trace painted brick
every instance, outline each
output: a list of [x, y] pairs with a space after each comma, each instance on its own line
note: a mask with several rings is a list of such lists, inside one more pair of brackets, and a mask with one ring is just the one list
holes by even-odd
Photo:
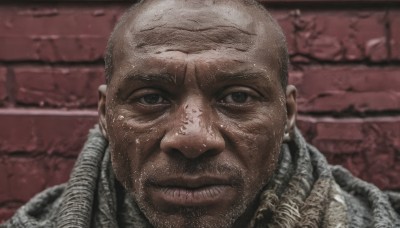
[[299, 112], [347, 112], [349, 113], [354, 112], [358, 113], [369, 112], [398, 111], [400, 106], [400, 68], [386, 67], [352, 67], [314, 67], [306, 68], [301, 71], [291, 72], [289, 81], [297, 87], [299, 96], [298, 98]]
[[7, 93], [6, 80], [7, 69], [3, 67], [0, 67], [0, 106], [2, 106], [4, 104], [7, 97]]
[[395, 9], [397, 10], [393, 10], [389, 11], [389, 18], [391, 39], [391, 46], [390, 44], [391, 52], [391, 59], [394, 60], [400, 60], [400, 9]]
[[47, 162], [47, 166], [50, 168], [50, 172], [48, 173], [47, 180], [47, 186], [53, 186], [58, 184], [63, 183], [69, 180], [69, 177], [72, 169], [75, 163], [75, 159], [73, 158], [65, 159], [67, 158], [57, 157], [51, 157], [53, 158], [49, 158]]
[[0, 163], [0, 187], [1, 185], [0, 192], [0, 202], [4, 202], [9, 200], [8, 177], [7, 170], [4, 164], [4, 160], [0, 160], [3, 163]]
[[53, 62], [68, 62], [93, 61], [102, 60], [107, 41], [107, 37], [90, 37], [79, 35], [71, 37], [47, 36], [23, 37], [0, 37], [0, 41], [5, 45], [0, 45], [0, 60], [11, 61], [28, 61], [33, 60]]
[[75, 161], [74, 158], [65, 159], [67, 158], [42, 156], [34, 157], [10, 157], [4, 156], [0, 158], [0, 169], [2, 172], [0, 181], [3, 187], [0, 190], [0, 203], [4, 202], [8, 203], [13, 202], [26, 202], [36, 194], [48, 187], [63, 183], [69, 179], [69, 175]]
[[400, 157], [398, 153], [398, 148], [400, 148], [400, 117], [355, 118], [340, 119], [328, 118], [317, 118], [301, 116], [298, 119], [298, 126], [304, 130], [307, 140], [325, 154], [330, 163], [343, 165], [359, 177], [375, 184], [381, 188], [388, 189], [400, 189]]
[[0, 207], [0, 224], [4, 222], [13, 215], [16, 209], [17, 208], [11, 208], [3, 207], [5, 208]]
[[5, 159], [3, 158], [0, 162], [0, 166], [4, 166], [5, 172], [7, 175], [7, 184], [0, 191], [2, 192], [1, 195], [7, 196], [7, 200], [25, 202], [29, 200], [34, 195], [42, 190], [46, 187], [46, 173], [47, 171], [41, 159], [19, 158], [9, 158]]
[[385, 12], [378, 10], [372, 11], [358, 10], [334, 10], [329, 9], [320, 11], [308, 10], [297, 11], [297, 18], [295, 22], [297, 31], [296, 38], [297, 54], [305, 55], [316, 59], [330, 61], [360, 60], [381, 61], [387, 60], [388, 56], [388, 51], [386, 47], [385, 18]]
[[87, 137], [88, 131], [97, 121], [97, 111], [71, 111], [49, 110], [0, 110], [0, 125], [4, 130], [0, 131], [0, 153], [4, 154], [16, 152], [26, 152], [34, 154], [42, 153], [53, 154], [62, 154], [65, 156], [76, 156], [80, 151], [83, 144]]
[[98, 96], [97, 87], [105, 82], [103, 70], [103, 67], [95, 67], [91, 68], [81, 67], [80, 68], [74, 67], [59, 68], [43, 67], [19, 67], [14, 69], [15, 85], [15, 99], [17, 103], [26, 105], [60, 107], [74, 108], [79, 107], [97, 107]]
[[[26, 4], [25, 6], [17, 6], [7, 5], [0, 8], [0, 43], [0, 60], [14, 61], [27, 60], [36, 60], [56, 62], [61, 61], [87, 61], [98, 60], [102, 58], [108, 37], [117, 19], [121, 13], [123, 8], [120, 4], [110, 5], [92, 5], [88, 6], [76, 5], [50, 6], [50, 4], [44, 4], [39, 6]], [[127, 3], [121, 4], [125, 6]]]

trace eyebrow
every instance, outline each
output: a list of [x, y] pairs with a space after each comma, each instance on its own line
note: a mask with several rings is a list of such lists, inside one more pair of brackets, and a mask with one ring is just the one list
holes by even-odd
[[134, 81], [140, 81], [145, 83], [158, 82], [164, 82], [172, 84], [176, 84], [176, 76], [167, 73], [151, 74], [140, 74], [130, 73], [132, 74], [128, 74], [125, 76], [125, 80]]
[[268, 80], [268, 75], [265, 75], [265, 72], [262, 72], [250, 70], [246, 69], [238, 72], [223, 72], [217, 73], [216, 77], [215, 78], [215, 82], [235, 81], [244, 81], [263, 80]]

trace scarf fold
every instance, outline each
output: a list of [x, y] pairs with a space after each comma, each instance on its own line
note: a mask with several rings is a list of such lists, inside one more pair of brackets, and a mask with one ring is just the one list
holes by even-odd
[[288, 144], [283, 144], [281, 151], [281, 160], [275, 175], [261, 193], [260, 204], [252, 221], [252, 227], [347, 227], [346, 206], [340, 192], [340, 188], [336, 185], [326, 160], [315, 148], [307, 144], [296, 128], [295, 132], [293, 142]]
[[[400, 194], [395, 192], [384, 193], [374, 186], [356, 178], [343, 168], [329, 166], [324, 156], [315, 148], [307, 144], [296, 128], [292, 142], [282, 145], [280, 161], [277, 169], [274, 175], [262, 191], [259, 198], [259, 205], [251, 221], [250, 227], [400, 227], [399, 207], [400, 203]], [[67, 184], [60, 185], [46, 190], [33, 198], [27, 204], [20, 208], [12, 218], [0, 227], [141, 227], [152, 227], [141, 212], [130, 195], [126, 193], [115, 179], [111, 164], [108, 143], [97, 126], [90, 131], [89, 137], [75, 165]]]

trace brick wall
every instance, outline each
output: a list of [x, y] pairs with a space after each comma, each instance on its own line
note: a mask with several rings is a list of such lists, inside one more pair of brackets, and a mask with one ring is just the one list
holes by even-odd
[[[26, 4], [0, 3], [0, 221], [10, 217], [14, 210], [44, 188], [66, 181], [89, 128], [97, 121], [96, 105], [98, 85], [104, 82], [102, 56], [108, 36], [119, 15], [129, 4], [125, 2], [65, 2]], [[286, 32], [292, 62], [290, 80], [299, 90], [299, 108], [298, 125], [309, 141], [325, 153], [331, 163], [340, 164], [348, 168], [356, 175], [385, 189], [400, 189], [400, 1], [372, 1], [276, 0], [264, 1]]]

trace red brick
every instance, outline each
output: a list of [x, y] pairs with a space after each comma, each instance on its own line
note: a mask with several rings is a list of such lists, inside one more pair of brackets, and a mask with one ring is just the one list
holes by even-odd
[[67, 159], [59, 157], [48, 158], [47, 164], [50, 170], [48, 174], [47, 182], [47, 186], [52, 186], [63, 183], [69, 180], [70, 173], [75, 163], [75, 159]]
[[16, 94], [15, 95], [16, 103], [40, 106], [65, 107], [71, 108], [82, 107], [96, 107], [98, 99], [98, 86], [105, 82], [103, 70], [103, 67], [88, 68], [84, 67], [53, 68], [47, 67], [19, 67], [14, 69]]
[[397, 10], [393, 10], [389, 11], [389, 18], [391, 39], [391, 46], [390, 44], [391, 52], [391, 59], [394, 60], [400, 60], [400, 11], [398, 8]]
[[320, 11], [312, 10], [303, 10], [297, 12], [298, 17], [295, 23], [297, 31], [296, 38], [297, 53], [321, 60], [334, 61], [357, 60], [383, 61], [387, 59], [388, 55], [388, 50], [386, 49], [385, 17], [385, 12], [381, 10], [371, 11], [359, 10], [334, 10], [329, 9]]
[[0, 175], [2, 187], [0, 190], [0, 203], [26, 202], [36, 194], [48, 187], [63, 183], [67, 181], [72, 168], [76, 160], [72, 158], [51, 157], [47, 156], [31, 157], [12, 157], [4, 156], [0, 158], [0, 169], [2, 172]]
[[3, 105], [7, 96], [6, 79], [6, 77], [7, 69], [3, 67], [0, 67], [0, 105]]
[[386, 67], [387, 68], [369, 67], [314, 67], [306, 68], [302, 71], [291, 72], [290, 81], [297, 87], [299, 96], [298, 98], [299, 112], [335, 112], [339, 113], [344, 111], [361, 113], [366, 112], [372, 112], [395, 111], [399, 109], [400, 105], [400, 68]]
[[79, 35], [71, 37], [47, 36], [23, 37], [0, 37], [0, 42], [5, 45], [0, 45], [0, 60], [13, 61], [26, 61], [33, 60], [53, 62], [68, 62], [91, 61], [102, 60], [108, 37], [91, 37]]
[[16, 209], [17, 208], [1, 208], [0, 206], [0, 224], [4, 222], [8, 219], [15, 213]]
[[46, 176], [47, 171], [41, 159], [23, 158], [4, 158], [0, 160], [0, 166], [4, 168], [7, 175], [7, 182], [5, 186], [0, 189], [2, 195], [7, 197], [0, 200], [15, 201], [26, 202], [33, 196], [37, 193], [43, 190], [46, 186]]
[[48, 4], [30, 5], [29, 4], [16, 6], [8, 5], [0, 8], [0, 43], [0, 60], [14, 61], [23, 60], [38, 60], [55, 62], [58, 61], [85, 61], [98, 60], [102, 57], [108, 37], [117, 19], [127, 4], [128, 3], [109, 5], [94, 4], [86, 6], [80, 5], [68, 5], [56, 6]]
[[301, 116], [298, 119], [298, 126], [304, 129], [305, 135], [309, 142], [325, 154], [330, 162], [334, 164], [340, 164], [346, 167], [356, 175], [363, 179], [371, 182], [382, 188], [389, 189], [400, 189], [400, 158], [398, 155], [398, 148], [400, 148], [400, 117], [354, 118], [339, 119], [329, 118], [316, 118]]
[[60, 154], [76, 156], [80, 151], [83, 144], [87, 138], [88, 131], [97, 121], [97, 111], [70, 111], [48, 110], [21, 110], [0, 110], [0, 125], [4, 130], [0, 131], [0, 153], [24, 152], [35, 153]]
[[9, 192], [8, 181], [8, 177], [7, 170], [4, 164], [3, 164], [4, 162], [3, 160], [0, 159], [0, 162], [2, 161], [3, 161], [2, 163], [0, 163], [0, 186], [1, 186], [0, 191], [0, 202], [3, 202], [8, 200], [9, 198]]

